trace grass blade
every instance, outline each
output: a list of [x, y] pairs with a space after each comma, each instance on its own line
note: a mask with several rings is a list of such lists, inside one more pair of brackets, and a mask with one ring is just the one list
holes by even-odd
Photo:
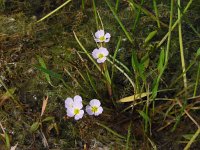
[[145, 38], [145, 43], [147, 43], [157, 34], [157, 30], [150, 32], [146, 39]]
[[150, 119], [146, 114], [145, 112], [138, 110], [138, 112], [140, 115], [144, 120], [149, 122], [150, 120]]
[[158, 64], [157, 68], [159, 73], [162, 72], [163, 68], [164, 68], [165, 56], [164, 49], [162, 49], [160, 53]]
[[77, 37], [75, 32], [73, 32], [74, 34], [74, 36], [76, 40], [81, 48], [85, 53], [88, 57], [93, 63], [100, 72], [101, 72], [101, 69], [91, 56], [88, 52], [84, 47], [80, 41], [79, 41], [78, 37]]
[[110, 128], [105, 125], [104, 125], [100, 123], [96, 122], [96, 124], [104, 128], [111, 133], [116, 136], [120, 138], [125, 139], [125, 137], [119, 134]]
[[157, 46], [157, 48], [160, 47], [167, 38], [172, 31], [173, 31], [180, 21], [183, 16], [187, 11], [192, 3], [193, 0], [190, 0], [184, 10], [182, 16], [181, 14], [180, 19], [179, 17], [168, 32], [159, 43]]
[[16, 89], [11, 90], [13, 89], [8, 89], [6, 85], [4, 83], [0, 77], [0, 85], [2, 85], [6, 91], [6, 94], [10, 96], [8, 97], [11, 97], [14, 102], [21, 108], [23, 107], [21, 106], [20, 102], [17, 102], [19, 101], [15, 99], [13, 95], [15, 90]]
[[134, 94], [134, 95], [123, 98], [118, 101], [119, 102], [123, 102], [124, 103], [128, 102], [132, 102], [139, 99], [143, 98], [149, 95], [150, 94], [152, 93], [145, 92], [145, 93]]
[[[124, 70], [125, 71], [130, 75], [132, 74], [132, 73], [128, 67], [126, 66], [121, 62], [114, 57], [116, 56], [113, 56], [109, 55], [110, 59], [111, 57], [113, 61], [113, 65], [115, 63], [117, 65], [121, 66]], [[115, 55], [115, 54], [114, 53], [114, 55]]]
[[117, 21], [124, 32], [126, 36], [130, 42], [131, 43], [133, 44], [133, 40], [129, 33], [128, 32], [125, 28], [121, 21], [117, 15], [114, 8], [113, 8], [108, 0], [105, 0], [110, 9], [114, 16]]
[[191, 146], [192, 142], [193, 143], [200, 133], [200, 128], [198, 128], [198, 129], [192, 137], [191, 139], [187, 144], [184, 149], [184, 150], [188, 150]]
[[67, 1], [61, 5], [51, 12], [36, 22], [38, 23], [44, 20], [56, 12], [62, 8], [70, 2], [73, 0], [69, 0]]
[[84, 11], [85, 7], [85, 0], [82, 0], [82, 8]]
[[[111, 59], [113, 59], [113, 63], [115, 63], [116, 57], [119, 50], [119, 49], [121, 42], [121, 38], [120, 36], [116, 47], [116, 48], [114, 52], [113, 58]], [[114, 67], [112, 64], [112, 68], [111, 71], [112, 69], [111, 74], [111, 83], [112, 83], [114, 72]]]
[[126, 140], [126, 150], [129, 150], [129, 146], [131, 134], [132, 121], [131, 121], [128, 128], [128, 132]]
[[6, 146], [8, 150], [10, 149], [10, 140], [9, 135], [5, 132], [4, 134], [5, 138]]
[[196, 96], [197, 88], [199, 84], [200, 70], [200, 61], [198, 64], [198, 68], [196, 80], [195, 85], [193, 96], [194, 98]]
[[[140, 7], [142, 6], [136, 3], [132, 0], [128, 0], [129, 4], [130, 4], [134, 6], [139, 9], [141, 9], [142, 12], [151, 18], [156, 21], [158, 20], [158, 18], [154, 16], [151, 12], [146, 9], [142, 7]], [[160, 24], [165, 27], [168, 27], [166, 24], [160, 21]]]
[[93, 79], [88, 72], [87, 70], [87, 76], [89, 80], [90, 84], [97, 95], [100, 97], [98, 91], [97, 93], [97, 89], [95, 85], [96, 85], [93, 80]]
[[[183, 46], [182, 31], [181, 17], [180, 4], [181, 6], [180, 0], [178, 0], [178, 6], [179, 4], [178, 11], [178, 18], [180, 21], [178, 24], [179, 42], [180, 50], [181, 60], [182, 68], [182, 72], [184, 72], [183, 76], [183, 80], [184, 86], [185, 91], [188, 91], [186, 90], [187, 88], [187, 80], [186, 73], [185, 69], [186, 71], [185, 66], [185, 62], [184, 53]], [[186, 93], [187, 95], [187, 92]]]
[[51, 76], [58, 79], [62, 80], [62, 76], [61, 75], [54, 72], [43, 67], [34, 65], [34, 67], [35, 67], [39, 70], [49, 75], [50, 76]]
[[135, 92], [135, 84], [132, 80], [127, 74], [128, 73], [123, 72], [125, 71], [123, 70], [115, 64], [108, 58], [107, 57], [108, 62], [109, 62], [121, 72], [129, 81], [134, 89]]
[[[43, 59], [39, 56], [37, 56], [39, 62], [41, 66], [42, 67], [46, 69], [47, 69], [46, 65]], [[51, 82], [49, 74], [45, 73], [44, 72], [45, 76], [45, 77], [48, 83], [52, 86], [53, 86]]]
[[119, 0], [116, 0], [115, 9], [116, 13], [118, 10], [119, 4]]
[[[137, 8], [139, 9], [135, 20], [134, 23], [132, 30], [133, 32], [134, 33], [138, 23], [140, 19], [141, 9], [141, 7]], [[142, 6], [144, 2], [144, 0], [142, 0], [140, 6]], [[129, 5], [132, 6], [133, 9], [135, 7], [133, 5]]]
[[99, 29], [100, 28], [98, 20], [97, 12], [95, 2], [95, 0], [92, 0], [93, 4], [93, 9], [96, 23], [97, 29]]
[[[152, 95], [151, 97], [153, 100], [153, 113], [155, 110], [154, 111], [155, 105], [155, 101], [154, 99], [156, 98], [158, 90], [160, 80], [163, 74], [166, 67], [167, 67], [168, 62], [169, 48], [170, 50], [171, 34], [172, 28], [173, 14], [174, 2], [175, 1], [171, 0], [171, 5], [170, 16], [169, 31], [168, 30], [169, 34], [167, 44], [165, 55], [164, 62], [164, 64], [162, 68], [163, 69], [159, 68], [161, 69], [157, 78], [157, 79], [154, 80], [153, 85]], [[163, 56], [161, 55], [163, 55], [161, 51], [161, 54], [160, 59], [164, 59], [162, 58]]]
[[153, 0], [154, 12], [155, 10], [156, 18], [158, 19], [156, 19], [158, 27], [159, 29], [160, 27], [160, 23], [158, 11], [157, 7], [156, 0]]

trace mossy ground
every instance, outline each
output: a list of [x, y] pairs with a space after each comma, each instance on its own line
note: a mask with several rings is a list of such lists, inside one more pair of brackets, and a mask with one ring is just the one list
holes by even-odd
[[[36, 21], [62, 4], [63, 0], [29, 1], [24, 0], [18, 1], [14, 1], [0, 0], [0, 78], [2, 81], [0, 88], [0, 118], [1, 123], [9, 137], [9, 141], [12, 146], [18, 143], [18, 149], [61, 149], [83, 149], [84, 147], [97, 148], [126, 149], [126, 139], [130, 123], [132, 124], [131, 139], [129, 145], [129, 149], [152, 149], [155, 143], [157, 149], [182, 149], [196, 130], [196, 126], [188, 117], [177, 103], [177, 99], [184, 101], [184, 94], [182, 78], [173, 85], [174, 81], [181, 75], [181, 69], [178, 31], [176, 28], [172, 33], [172, 35], [168, 66], [161, 80], [160, 89], [173, 89], [166, 92], [158, 93], [159, 100], [157, 101], [153, 112], [151, 105], [149, 109], [150, 126], [147, 132], [145, 132], [144, 121], [138, 110], [143, 110], [146, 100], [145, 98], [136, 102], [134, 109], [123, 111], [131, 104], [114, 103], [120, 99], [133, 94], [133, 89], [125, 76], [115, 69], [113, 77], [113, 97], [110, 98], [103, 78], [81, 49], [74, 37], [73, 30], [86, 49], [90, 52], [96, 47], [92, 34], [96, 33], [96, 25], [92, 1], [85, 0], [83, 9], [81, 1], [74, 1], [70, 3], [50, 17], [40, 23], [36, 23]], [[111, 40], [107, 47], [113, 56], [119, 37], [122, 39], [117, 58], [132, 71], [131, 64], [131, 57], [133, 48], [136, 52], [139, 60], [147, 53], [150, 61], [147, 66], [148, 70], [154, 72], [148, 76], [147, 81], [150, 88], [158, 74], [154, 69], [156, 68], [160, 53], [161, 48], [156, 48], [156, 46], [162, 38], [168, 31], [170, 8], [170, 3], [165, 1], [158, 1], [157, 5], [160, 21], [164, 23], [159, 30], [157, 24], [151, 17], [141, 12], [139, 21], [133, 33], [133, 27], [138, 11], [130, 6], [127, 1], [120, 1], [117, 14], [128, 31], [134, 40], [133, 45], [129, 42], [123, 31], [108, 7], [105, 1], [96, 1], [96, 6], [104, 25], [105, 30], [111, 34]], [[182, 25], [185, 58], [187, 67], [194, 60], [196, 52], [200, 45], [199, 33], [200, 31], [199, 25], [200, 21], [199, 14], [200, 2], [194, 1], [186, 14], [183, 18]], [[64, 100], [68, 97], [72, 97], [77, 94], [81, 94], [84, 99], [85, 103], [94, 98], [100, 99], [104, 108], [104, 113], [98, 117], [85, 116], [81, 121], [75, 121], [71, 118], [66, 117], [66, 111], [64, 107]], [[198, 58], [191, 68], [187, 71], [188, 83], [188, 97], [192, 97], [196, 81], [199, 64]], [[65, 85], [58, 78], [50, 77], [51, 85], [46, 79], [44, 73], [36, 67], [39, 66], [38, 55], [43, 59], [48, 69], [56, 73], [61, 75]], [[199, 112], [199, 97], [188, 100], [185, 106], [198, 123], [200, 123]], [[43, 122], [36, 131], [31, 132], [31, 128], [32, 124], [48, 117], [54, 118]], [[40, 117], [43, 99], [48, 95], [48, 103], [44, 115]], [[158, 31], [157, 35], [148, 43], [144, 43], [145, 38], [154, 30]], [[153, 6], [152, 2], [144, 2], [142, 7], [154, 14]], [[2, 133], [0, 141], [0, 149], [6, 149], [5, 139]], [[198, 137], [193, 144], [191, 149], [198, 149], [200, 146], [200, 140]], [[125, 138], [119, 137], [98, 123], [105, 125]], [[173, 99], [169, 101], [161, 101], [162, 98]], [[198, 85], [196, 95], [199, 96], [200, 90]], [[177, 20], [177, 12], [174, 12], [174, 20]], [[184, 1], [182, 6], [186, 6], [187, 2]], [[165, 48], [165, 42], [161, 47]], [[94, 83], [92, 86], [90, 79]], [[95, 93], [94, 86], [97, 90]], [[177, 10], [178, 6], [174, 9]], [[86, 81], [82, 78], [85, 77]]]

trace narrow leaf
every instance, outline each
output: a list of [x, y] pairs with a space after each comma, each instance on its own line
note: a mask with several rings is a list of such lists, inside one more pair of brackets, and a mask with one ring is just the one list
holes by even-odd
[[120, 138], [125, 139], [125, 137], [119, 134], [113, 130], [106, 126], [102, 124], [97, 122], [96, 124], [104, 128], [111, 133], [116, 136]]
[[132, 60], [131, 58], [132, 65], [132, 67], [136, 73], [137, 72], [139, 71], [139, 64], [136, 53], [133, 49], [132, 54]]
[[157, 34], [157, 30], [156, 30], [154, 31], [153, 31], [150, 33], [149, 34], [145, 40], [145, 43], [147, 43]]
[[12, 89], [8, 89], [5, 94], [3, 94], [0, 98], [0, 106], [2, 106], [6, 100], [10, 100], [8, 99], [12, 98], [12, 96], [14, 93], [16, 89], [14, 88], [10, 88]]
[[131, 102], [145, 97], [150, 94], [152, 93], [144, 92], [146, 93], [141, 93], [130, 96], [120, 99], [118, 102]]
[[164, 67], [165, 57], [164, 49], [162, 49], [160, 53], [158, 64], [158, 71], [161, 72], [161, 71]]
[[186, 134], [181, 136], [187, 140], [191, 140], [191, 138], [192, 138], [194, 134]]
[[18, 143], [14, 146], [12, 146], [10, 150], [16, 150]]
[[6, 132], [4, 133], [5, 137], [6, 145], [7, 149], [10, 149], [10, 140], [9, 136]]
[[73, 0], [69, 0], [67, 1], [61, 5], [51, 12], [36, 22], [40, 22], [47, 18], [53, 14], [66, 5]]
[[139, 111], [140, 116], [142, 116], [142, 117], [145, 121], [149, 121], [150, 120], [148, 116], [147, 116], [145, 112], [139, 110], [138, 113]]
[[131, 134], [132, 121], [131, 121], [128, 128], [128, 132], [126, 140], [126, 150], [129, 150], [129, 146]]
[[46, 73], [55, 78], [62, 80], [62, 76], [61, 75], [54, 72], [43, 67], [37, 66], [35, 66], [37, 69], [45, 73]]
[[44, 122], [50, 121], [55, 119], [53, 116], [50, 116], [46, 117], [46, 118], [41, 121]]
[[200, 47], [197, 51], [196, 56], [198, 57], [200, 54]]
[[87, 72], [87, 76], [91, 86], [92, 86], [93, 89], [96, 94], [99, 95], [97, 90], [96, 85], [92, 77], [92, 75], [91, 77], [88, 71]]
[[47, 98], [44, 98], [42, 107], [41, 116], [43, 115], [47, 105], [48, 100], [48, 96], [45, 97]]
[[[46, 69], [47, 69], [46, 65], [43, 59], [39, 56], [37, 56], [39, 62], [41, 66], [42, 67]], [[52, 85], [51, 82], [50, 77], [48, 73], [45, 73], [45, 77], [49, 84]]]
[[115, 9], [113, 8], [108, 0], [105, 0], [110, 9], [114, 16], [117, 21], [124, 32], [131, 44], [132, 42], [133, 44], [133, 40], [129, 33], [125, 28], [120, 19], [117, 15]]
[[38, 122], [34, 122], [31, 126], [30, 130], [31, 132], [35, 132], [39, 127], [40, 123]]

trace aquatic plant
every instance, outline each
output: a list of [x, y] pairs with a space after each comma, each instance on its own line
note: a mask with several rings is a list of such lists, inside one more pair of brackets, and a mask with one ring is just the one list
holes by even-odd
[[86, 106], [86, 111], [89, 115], [93, 115], [97, 116], [101, 114], [103, 111], [103, 107], [102, 109], [101, 104], [99, 100], [95, 99], [94, 99], [90, 101], [89, 105]]
[[[2, 1], [1, 10], [5, 14], [0, 16], [0, 75], [0, 111], [1, 123], [0, 149], [10, 148], [18, 142], [19, 149], [26, 149], [32, 147], [36, 149], [66, 149], [70, 148], [81, 149], [98, 149], [100, 144], [100, 148], [104, 149], [103, 144], [109, 149], [171, 149], [179, 147], [187, 149], [198, 149], [200, 129], [198, 116], [199, 112], [199, 90], [200, 65], [199, 58], [200, 54], [199, 41], [199, 6], [197, 1], [187, 0], [189, 1], [149, 1], [139, 0], [114, 1], [104, 0], [78, 1], [66, 0], [62, 5], [60, 0], [52, 1], [48, 0], [44, 1], [36, 0], [32, 3], [22, 0], [23, 2]], [[41, 98], [45, 97], [42, 103]]]
[[109, 53], [107, 49], [103, 47], [98, 48], [100, 49], [94, 49], [92, 53], [93, 58], [97, 60], [98, 63], [104, 63], [106, 59], [106, 57], [107, 57]]
[[99, 30], [95, 33], [95, 38], [93, 39], [97, 42], [109, 42], [110, 41], [110, 37], [111, 37], [110, 33], [106, 33], [106, 35], [104, 30]]

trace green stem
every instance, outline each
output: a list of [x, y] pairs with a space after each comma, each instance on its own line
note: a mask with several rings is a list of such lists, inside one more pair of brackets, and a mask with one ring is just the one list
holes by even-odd
[[174, 0], [171, 0], [171, 7], [170, 16], [169, 31], [168, 40], [167, 45], [165, 58], [164, 69], [165, 69], [168, 63], [168, 58], [170, 46], [171, 38], [172, 25], [173, 19], [173, 14]]
[[[139, 9], [141, 8], [141, 11], [148, 16], [154, 20], [157, 21], [157, 17], [152, 14], [151, 12], [146, 9], [142, 7], [140, 7], [142, 6], [138, 4], [132, 0], [128, 0], [128, 2], [131, 6], [133, 9], [133, 6]], [[160, 24], [164, 27], [168, 27], [166, 24], [161, 21], [160, 20]]]
[[200, 133], [200, 128], [198, 128], [198, 129], [190, 140], [185, 147], [184, 150], [188, 150], [190, 147], [192, 143], [193, 143]]
[[134, 23], [132, 30], [133, 32], [134, 33], [140, 18], [141, 10], [141, 6], [143, 5], [144, 1], [145, 0], [142, 0], [139, 8], [138, 7], [138, 12], [135, 20]]
[[117, 12], [119, 5], [119, 0], [116, 0], [115, 9], [116, 13]]
[[180, 0], [178, 0], [178, 7], [179, 5], [178, 10], [178, 20], [180, 20], [180, 22], [178, 24], [179, 38], [180, 51], [181, 57], [182, 71], [183, 72], [185, 72], [183, 75], [183, 79], [185, 91], [188, 91], [186, 90], [187, 88], [187, 80], [185, 69], [186, 71], [185, 66], [185, 61], [184, 56], [183, 45], [182, 32], [181, 17], [181, 13], [180, 9], [181, 5]]
[[[155, 99], [157, 95], [158, 88], [161, 77], [163, 74], [165, 69], [166, 69], [168, 62], [168, 58], [170, 46], [171, 37], [172, 25], [173, 18], [173, 14], [174, 0], [171, 0], [171, 4], [170, 17], [169, 30], [168, 34], [169, 32], [167, 46], [165, 54], [165, 60], [162, 70], [160, 72], [160, 74], [159, 74], [157, 79], [156, 80], [155, 86], [153, 87], [153, 91], [157, 91], [153, 94], [152, 93], [152, 98]], [[153, 107], [154, 108], [155, 108], [155, 101], [153, 101]], [[154, 109], [153, 109], [153, 113], [154, 111]]]
[[193, 96], [194, 98], [196, 95], [196, 93], [199, 81], [200, 71], [200, 62], [198, 65], [198, 70], [196, 80], [194, 91]]
[[67, 1], [61, 5], [51, 12], [39, 20], [38, 19], [37, 23], [42, 21], [50, 16], [56, 12], [60, 9], [62, 8], [70, 2], [73, 0], [69, 0]]
[[160, 47], [167, 38], [169, 36], [169, 32], [171, 32], [173, 29], [174, 31], [174, 29], [180, 21], [180, 20], [187, 11], [191, 4], [193, 0], [190, 0], [184, 10], [182, 15], [181, 15], [179, 19], [178, 18], [172, 27], [170, 31], [169, 30], [168, 32], [159, 43], [157, 46], [157, 48]]
[[111, 97], [112, 95], [111, 80], [110, 75], [108, 70], [107, 65], [106, 63], [103, 63], [103, 68], [104, 74], [106, 78], [106, 84], [108, 91], [109, 96]]
[[115, 64], [107, 57], [108, 62], [109, 62], [115, 67], [123, 74], [124, 74], [124, 75], [129, 81], [134, 89], [135, 92], [135, 84], [127, 74], [120, 68]]
[[97, 13], [95, 2], [95, 0], [91, 1], [93, 2], [93, 7], [95, 19], [97, 28], [97, 31], [99, 29], [99, 25]]
[[153, 0], [153, 4], [156, 16], [157, 19], [156, 19], [158, 27], [158, 28], [162, 27], [160, 25], [160, 22], [158, 12], [156, 1], [157, 0]]
[[82, 0], [82, 8], [84, 11], [85, 5], [85, 0]]
[[110, 0], [105, 0], [107, 4], [114, 16], [117, 21], [124, 32], [126, 36], [130, 42], [131, 43], [133, 44], [133, 39], [122, 23], [120, 19], [117, 15], [115, 11], [115, 8], [114, 10], [109, 1]]

